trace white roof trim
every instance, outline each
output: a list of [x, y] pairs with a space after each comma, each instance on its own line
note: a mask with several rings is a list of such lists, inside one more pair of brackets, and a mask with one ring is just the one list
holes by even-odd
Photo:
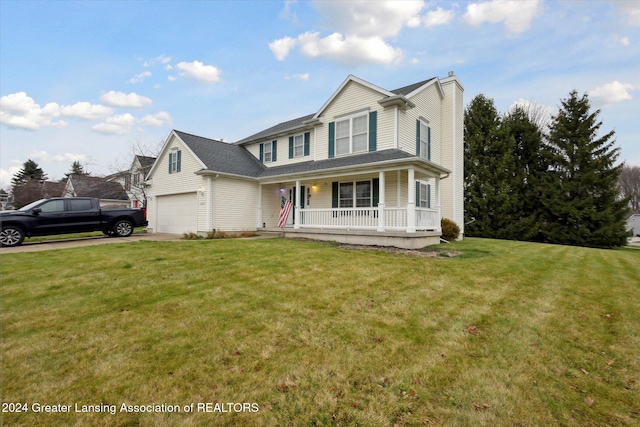
[[169, 146], [173, 142], [173, 138], [176, 138], [181, 144], [197, 161], [201, 166], [204, 170], [207, 167], [204, 163], [191, 149], [177, 134], [173, 129], [169, 135], [166, 139], [164, 144], [153, 165], [149, 171], [146, 177], [145, 181], [148, 181], [152, 175], [155, 171], [161, 161], [160, 160], [165, 154]]
[[443, 89], [439, 78], [435, 77], [423, 85], [416, 89], [412, 92], [406, 95], [406, 98], [410, 98], [416, 95], [432, 85], [437, 84], [437, 88], [439, 92], [441, 98], [445, 98], [445, 94]]
[[394, 96], [395, 94], [391, 92], [357, 77], [352, 75], [349, 75], [338, 88], [324, 104], [318, 111], [314, 116], [313, 119], [317, 119], [331, 103], [350, 82], [354, 82], [362, 85], [370, 89], [380, 93], [386, 96]]

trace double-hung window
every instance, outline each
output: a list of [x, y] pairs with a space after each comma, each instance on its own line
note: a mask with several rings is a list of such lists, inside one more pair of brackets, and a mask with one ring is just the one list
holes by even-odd
[[267, 142], [263, 144], [264, 148], [263, 157], [264, 162], [272, 162], [272, 142]]
[[368, 151], [368, 113], [364, 113], [357, 115], [351, 116], [340, 120], [336, 120], [335, 125], [335, 147], [336, 155], [342, 155], [352, 153]]
[[418, 207], [426, 208], [430, 208], [430, 185], [426, 183], [420, 182], [418, 182], [419, 188], [419, 194]]
[[419, 134], [420, 144], [420, 157], [425, 159], [430, 160], [430, 130], [427, 124], [420, 120], [420, 130]]
[[342, 208], [363, 207], [372, 207], [372, 200], [371, 181], [359, 181], [357, 182], [348, 182], [339, 184], [339, 207]]
[[294, 138], [294, 157], [300, 157], [304, 156], [304, 136], [302, 135], [296, 135]]

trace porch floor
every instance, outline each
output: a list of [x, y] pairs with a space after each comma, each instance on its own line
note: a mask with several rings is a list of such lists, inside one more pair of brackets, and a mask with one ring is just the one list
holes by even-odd
[[408, 233], [404, 231], [391, 231], [381, 232], [366, 230], [322, 229], [311, 229], [307, 228], [295, 229], [291, 226], [284, 229], [284, 231], [278, 228], [258, 228], [257, 232], [275, 232], [284, 233], [284, 237], [289, 238], [305, 238], [314, 240], [329, 241], [335, 241], [339, 243], [359, 245], [382, 246], [389, 246], [407, 249], [419, 249], [431, 245], [439, 244], [441, 233], [438, 231], [418, 231], [414, 233]]

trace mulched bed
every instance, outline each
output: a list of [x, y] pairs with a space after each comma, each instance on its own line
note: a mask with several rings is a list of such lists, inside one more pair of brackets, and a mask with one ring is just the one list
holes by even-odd
[[454, 258], [460, 256], [463, 252], [448, 250], [439, 250], [425, 248], [412, 250], [410, 249], [404, 249], [393, 247], [359, 245], [342, 244], [338, 244], [337, 247], [342, 249], [351, 250], [373, 250], [409, 255], [418, 257], [433, 258], [443, 257], [446, 258]]

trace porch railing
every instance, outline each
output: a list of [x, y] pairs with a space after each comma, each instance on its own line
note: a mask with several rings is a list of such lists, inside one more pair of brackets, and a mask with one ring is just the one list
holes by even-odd
[[[347, 229], [364, 229], [377, 230], [379, 225], [379, 208], [342, 208], [316, 209], [306, 208], [300, 210], [299, 227], [304, 228], [324, 228]], [[384, 230], [397, 231], [407, 230], [408, 225], [407, 208], [385, 207], [383, 212]], [[415, 208], [415, 230], [434, 230], [440, 228], [440, 209]]]

